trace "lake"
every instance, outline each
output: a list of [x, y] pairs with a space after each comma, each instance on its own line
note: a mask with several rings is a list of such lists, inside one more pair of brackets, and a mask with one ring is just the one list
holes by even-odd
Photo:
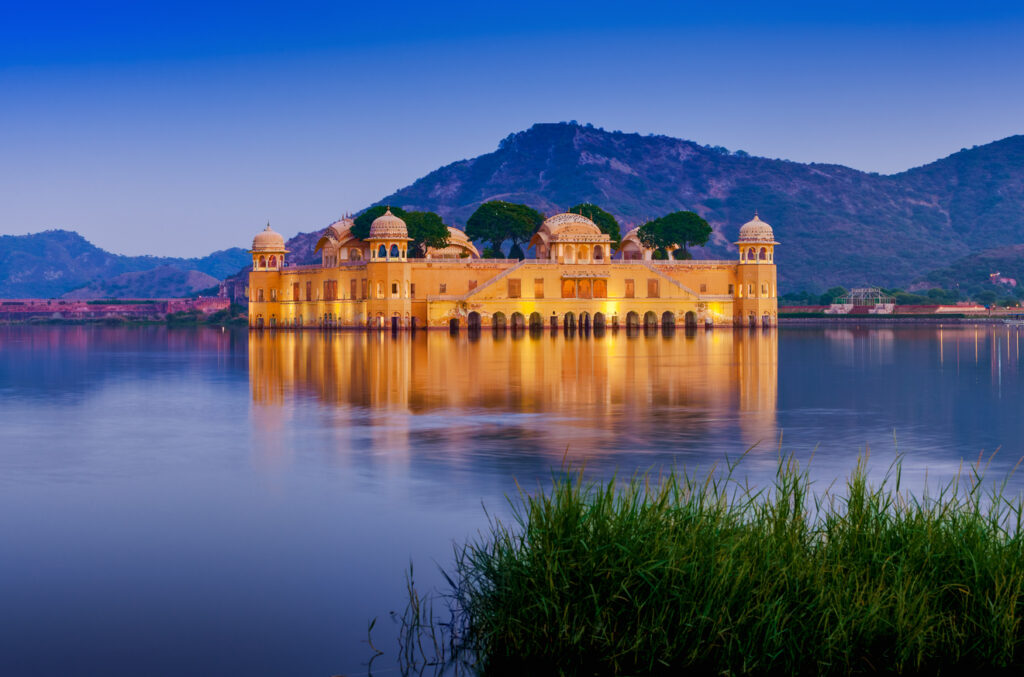
[[564, 462], [583, 465], [594, 478], [676, 466], [705, 471], [750, 449], [736, 472], [761, 486], [772, 480], [780, 448], [808, 461], [817, 487], [848, 474], [865, 448], [870, 448], [872, 475], [881, 479], [897, 450], [904, 455], [903, 484], [918, 488], [953, 478], [962, 464], [998, 449], [989, 473], [1002, 478], [1024, 453], [1024, 401], [1019, 330], [1002, 326], [888, 326], [874, 325], [687, 332], [592, 336], [345, 333], [249, 333], [244, 330], [47, 326], [0, 329], [0, 675], [176, 675], [189, 674], [310, 675], [366, 674], [366, 623], [376, 616], [375, 643], [388, 653], [374, 664], [375, 674], [394, 673], [394, 626], [387, 613], [403, 608], [404, 573], [412, 559], [421, 585], [437, 583], [436, 565], [450, 562], [452, 545], [487, 525], [482, 503], [496, 515], [506, 512], [505, 495], [545, 482]]

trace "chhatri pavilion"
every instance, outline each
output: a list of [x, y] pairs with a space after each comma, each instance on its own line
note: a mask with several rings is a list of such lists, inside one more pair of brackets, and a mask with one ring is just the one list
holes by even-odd
[[322, 261], [314, 265], [287, 265], [284, 238], [269, 227], [255, 236], [252, 246], [253, 269], [249, 276], [249, 324], [251, 328], [442, 328], [451, 330], [499, 327], [602, 328], [668, 326], [704, 327], [773, 326], [778, 322], [773, 228], [756, 216], [740, 228], [738, 260], [653, 260], [653, 250], [644, 247], [633, 228], [617, 246], [595, 223], [581, 214], [563, 213], [547, 218], [529, 242], [536, 258], [520, 260], [484, 259], [463, 231], [451, 227], [446, 248], [427, 250], [424, 258], [409, 258], [406, 222], [388, 211], [373, 221], [365, 241], [352, 236], [353, 220], [344, 218], [328, 226], [316, 245]]

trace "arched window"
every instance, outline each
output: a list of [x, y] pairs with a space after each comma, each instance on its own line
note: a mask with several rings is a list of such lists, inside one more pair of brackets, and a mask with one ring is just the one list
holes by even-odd
[[355, 248], [351, 248], [349, 256], [350, 260], [361, 260], [361, 250]]
[[277, 262], [276, 257], [272, 255], [269, 260], [269, 266], [271, 267], [275, 267]]
[[376, 287], [376, 298], [384, 298], [383, 286], [382, 282], [378, 281]]
[[756, 257], [755, 249], [751, 247], [751, 248], [748, 249], [747, 258], [749, 261], [753, 261], [757, 258]]
[[383, 244], [379, 246], [377, 257], [380, 258], [386, 258], [387, 252], [385, 245], [384, 246]]
[[767, 249], [763, 247], [760, 250], [759, 255], [759, 259], [762, 260], [767, 260]]
[[594, 260], [603, 260], [604, 256], [603, 249], [601, 245], [597, 245], [594, 249]]
[[399, 256], [399, 249], [396, 243], [391, 246], [390, 252], [390, 256], [393, 258], [398, 258]]
[[266, 257], [261, 255], [259, 258], [259, 267], [264, 268], [266, 267]]

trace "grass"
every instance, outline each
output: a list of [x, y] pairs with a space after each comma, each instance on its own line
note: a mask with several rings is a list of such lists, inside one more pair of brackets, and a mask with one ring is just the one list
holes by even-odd
[[491, 518], [489, 529], [476, 540], [456, 547], [455, 569], [445, 574], [450, 588], [443, 594], [452, 615], [443, 623], [434, 618], [434, 595], [420, 595], [409, 579], [409, 607], [401, 621], [401, 662], [406, 673], [427, 668], [489, 674], [759, 674], [958, 673], [967, 670], [1024, 670], [1024, 569], [1021, 500], [1005, 498], [1006, 481], [985, 490], [980, 461], [934, 495], [913, 496], [902, 491], [899, 462], [876, 487], [871, 486], [863, 457], [843, 487], [812, 494], [807, 471], [791, 457], [781, 459], [773, 487], [756, 491], [727, 474], [697, 476], [681, 471], [592, 484], [579, 471], [558, 474], [548, 489], [512, 497], [510, 523]]

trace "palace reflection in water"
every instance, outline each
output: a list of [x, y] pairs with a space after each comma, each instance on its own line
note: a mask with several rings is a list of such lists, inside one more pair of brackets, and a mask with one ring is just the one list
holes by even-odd
[[[365, 408], [381, 414], [382, 443], [406, 448], [415, 444], [415, 415], [451, 414], [454, 453], [476, 432], [486, 438], [496, 417], [518, 416], [517, 432], [537, 449], [562, 455], [568, 445], [571, 455], [645, 447], [655, 435], [664, 444], [667, 430], [685, 439], [714, 435], [719, 427], [738, 425], [745, 442], [774, 439], [776, 432], [777, 368], [777, 331], [654, 331], [642, 332], [608, 332], [599, 336], [541, 332], [484, 332], [475, 336], [422, 332], [411, 334], [344, 332], [253, 332], [249, 338], [250, 381], [255, 405], [254, 419], [271, 428], [279, 425], [291, 398], [314, 397], [325, 405], [337, 405], [343, 416]], [[431, 425], [430, 435], [445, 435], [445, 430]], [[468, 415], [476, 422], [459, 422]], [[661, 435], [651, 427], [664, 426]]]
[[[1020, 359], [1022, 330], [1005, 326], [837, 324], [759, 330], [721, 330], [630, 335], [623, 331], [588, 336], [443, 333], [287, 332], [160, 327], [0, 326], [0, 530], [7, 555], [0, 563], [0, 675], [55, 674], [152, 674], [332, 675], [365, 672], [367, 621], [405, 604], [403, 573], [414, 560], [419, 584], [450, 561], [452, 541], [471, 537], [487, 523], [481, 504], [500, 518], [508, 495], [547, 480], [566, 448], [596, 477], [663, 469], [675, 462], [699, 473], [763, 440], [736, 471], [754, 486], [765, 487], [775, 478], [777, 445], [811, 463], [815, 491], [847, 476], [866, 446], [879, 479], [898, 449], [903, 456], [902, 486], [913, 491], [951, 479], [984, 450], [994, 481], [1011, 471], [1024, 452], [1024, 366]], [[1024, 490], [1024, 477], [1018, 469], [1007, 490]]]

